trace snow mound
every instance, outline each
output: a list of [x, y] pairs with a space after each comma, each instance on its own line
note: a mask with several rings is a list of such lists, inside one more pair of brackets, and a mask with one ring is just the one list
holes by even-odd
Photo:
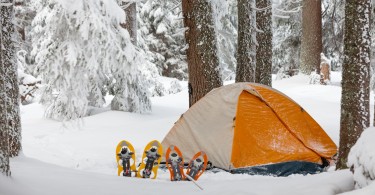
[[375, 141], [374, 143], [375, 137], [375, 127], [370, 127], [363, 132], [360, 137], [352, 148], [350, 152], [348, 157], [348, 161], [347, 165], [353, 169], [354, 173], [355, 188], [363, 188], [369, 185], [374, 182], [375, 176]]

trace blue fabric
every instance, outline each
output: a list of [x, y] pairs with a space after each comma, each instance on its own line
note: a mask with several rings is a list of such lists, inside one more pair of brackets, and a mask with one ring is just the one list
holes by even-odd
[[292, 174], [304, 174], [302, 175], [320, 173], [324, 171], [324, 166], [319, 164], [309, 162], [297, 161], [293, 161], [291, 162], [286, 162], [274, 164], [264, 165], [251, 167], [234, 169], [229, 172], [236, 174], [241, 173], [243, 173], [253, 175], [258, 175], [279, 176], [288, 176]]

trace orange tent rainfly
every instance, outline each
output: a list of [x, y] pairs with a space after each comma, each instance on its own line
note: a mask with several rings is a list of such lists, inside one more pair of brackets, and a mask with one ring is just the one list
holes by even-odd
[[296, 173], [304, 174], [321, 172], [329, 159], [337, 153], [337, 147], [327, 134], [311, 116], [299, 105], [281, 92], [267, 86], [253, 83], [236, 83], [218, 88], [213, 90], [191, 107], [175, 124], [162, 142], [163, 148], [173, 145], [178, 146], [187, 160], [198, 151], [205, 151], [213, 166], [235, 173], [243, 173], [284, 176]]

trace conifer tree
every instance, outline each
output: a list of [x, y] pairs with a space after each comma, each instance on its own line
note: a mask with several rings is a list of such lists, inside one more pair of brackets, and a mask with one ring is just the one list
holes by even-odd
[[6, 106], [7, 121], [6, 128], [8, 129], [9, 137], [9, 153], [10, 157], [18, 156], [21, 149], [21, 126], [19, 104], [20, 100], [19, 95], [18, 76], [17, 71], [17, 65], [15, 57], [15, 45], [14, 41], [15, 33], [14, 20], [15, 22], [14, 13], [14, 1], [7, 1], [8, 5], [1, 7], [2, 15], [1, 19], [1, 23], [2, 29], [1, 28], [2, 44], [3, 48], [0, 55], [2, 55], [2, 65], [4, 69], [5, 76], [4, 81], [5, 79], [5, 87], [4, 89], [6, 94], [5, 98]]
[[257, 6], [256, 15], [256, 20], [258, 31], [256, 34], [256, 40], [257, 44], [256, 53], [256, 61], [255, 78], [255, 82], [258, 83], [270, 86], [272, 85], [272, 4], [271, 0], [256, 0], [256, 8]]
[[215, 27], [216, 38], [217, 42], [217, 53], [219, 61], [219, 67], [221, 76], [223, 81], [229, 80], [233, 80], [235, 78], [236, 60], [237, 35], [237, 2], [230, 0], [223, 0], [219, 1], [211, 1], [212, 4]]
[[320, 63], [321, 57], [320, 57], [323, 48], [322, 43], [322, 25], [321, 0], [303, 0], [302, 3], [302, 32], [300, 65], [300, 69], [302, 73], [309, 75], [315, 70], [317, 74], [320, 74]]
[[344, 8], [345, 4], [345, 1], [339, 0], [324, 0], [322, 6], [322, 23], [323, 45], [323, 52], [326, 57], [330, 60], [331, 68], [333, 70], [337, 70], [343, 63], [343, 36], [344, 20], [345, 12]]
[[273, 5], [273, 60], [273, 67], [272, 72], [277, 74], [276, 79], [280, 79], [291, 76], [297, 74], [300, 64], [301, 31], [302, 26], [301, 23], [301, 1], [291, 1], [279, 1], [279, 3]]
[[184, 19], [184, 24], [187, 29], [185, 35], [186, 41], [189, 46], [187, 50], [188, 67], [189, 75], [189, 106], [191, 106], [210, 91], [215, 88], [222, 86], [222, 81], [220, 73], [218, 69], [219, 63], [217, 53], [217, 45], [213, 18], [211, 1], [207, 0], [182, 0], [182, 7]]
[[126, 29], [127, 29], [129, 33], [131, 38], [131, 43], [132, 41], [133, 45], [137, 45], [137, 1], [135, 0], [117, 0], [119, 4], [122, 8], [124, 11], [126, 15], [126, 21], [123, 23], [121, 23], [121, 26]]
[[256, 55], [256, 16], [254, 8], [255, 8], [255, 0], [237, 0], [238, 12], [238, 21], [242, 21], [238, 25], [238, 37], [237, 58], [236, 77], [235, 82], [255, 82]]
[[184, 29], [181, 10], [181, 2], [173, 0], [149, 0], [143, 3], [139, 2], [139, 22], [140, 24], [138, 45], [145, 51], [147, 60], [156, 66], [161, 76], [172, 77], [182, 80], [187, 78], [186, 46], [184, 35]]
[[72, 2], [68, 1], [42, 0], [33, 23], [33, 53], [36, 63], [36, 70], [42, 77], [46, 85], [41, 98], [41, 102], [47, 105], [46, 117], [62, 120], [76, 119], [86, 115], [88, 105], [102, 106], [103, 100], [103, 95], [108, 92], [104, 89], [114, 88], [113, 93], [114, 97], [110, 107], [115, 110], [138, 112], [148, 112], [151, 108], [148, 91], [146, 85], [148, 80], [142, 76], [142, 62], [131, 40], [129, 33], [119, 25], [125, 21], [125, 13], [114, 0], [99, 0], [87, 1], [81, 0]]
[[352, 146], [354, 145], [364, 129], [368, 127], [370, 123], [369, 96], [370, 92], [369, 84], [370, 78], [370, 49], [371, 45], [370, 26], [371, 0], [346, 0], [345, 5], [344, 49], [344, 61], [342, 75], [342, 88], [341, 107], [340, 130], [340, 138], [337, 169], [342, 169], [347, 168], [347, 162], [348, 154]]
[[[0, 30], [0, 171], [3, 175], [10, 176], [9, 159], [10, 155], [17, 155], [20, 149], [20, 133], [17, 128], [20, 122], [19, 118], [18, 97], [18, 83], [16, 82], [16, 89], [12, 89], [15, 80], [17, 81], [17, 76], [15, 72], [16, 66], [14, 55], [14, 43], [12, 39], [14, 35], [14, 2], [11, 0], [0, 0], [0, 24], [2, 28]], [[17, 147], [13, 144], [18, 144], [19, 148], [15, 149]], [[10, 121], [15, 119], [18, 121]], [[14, 105], [11, 103], [17, 103]], [[17, 117], [14, 115], [17, 114]]]

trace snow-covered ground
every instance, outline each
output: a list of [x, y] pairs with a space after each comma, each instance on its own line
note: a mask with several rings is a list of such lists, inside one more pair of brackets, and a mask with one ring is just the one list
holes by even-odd
[[[65, 195], [142, 194], [247, 194], [256, 194], [260, 195], [275, 194], [336, 194], [353, 190], [354, 186], [353, 176], [349, 170], [335, 171], [333, 167], [326, 173], [305, 176], [297, 175], [281, 178], [263, 176], [235, 175], [224, 172], [215, 173], [208, 171], [202, 175], [198, 182], [205, 190], [202, 191], [190, 182], [170, 182], [168, 171], [159, 169], [158, 177], [154, 180], [118, 177], [115, 159], [115, 148], [119, 141], [125, 139], [134, 145], [138, 163], [144, 147], [149, 141], [156, 139], [161, 141], [175, 122], [188, 108], [188, 99], [187, 88], [180, 93], [152, 99], [153, 107], [153, 112], [145, 115], [113, 111], [108, 111], [84, 118], [83, 120], [64, 124], [59, 122], [43, 118], [43, 107], [36, 103], [21, 107], [23, 146], [23, 155], [11, 160], [11, 167], [12, 175], [11, 179], [0, 177], [0, 195], [7, 195], [19, 194], [24, 195], [54, 195], [60, 194]], [[340, 100], [341, 93], [339, 73], [332, 73], [332, 85], [325, 86], [319, 85], [309, 85], [309, 77], [300, 75], [279, 81], [274, 81], [273, 86], [288, 95], [307, 110], [337, 144], [339, 140]], [[375, 185], [371, 185], [364, 190], [356, 191], [348, 194], [375, 194]], [[373, 96], [371, 96], [371, 109], [373, 109]], [[182, 83], [185, 87], [187, 83]]]

